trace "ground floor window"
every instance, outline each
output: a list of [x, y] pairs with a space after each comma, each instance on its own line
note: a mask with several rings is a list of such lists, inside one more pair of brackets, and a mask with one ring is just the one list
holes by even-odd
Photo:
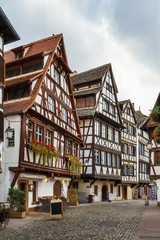
[[110, 184], [110, 193], [113, 193], [113, 184]]
[[94, 195], [96, 195], [97, 197], [98, 193], [98, 186], [96, 185], [94, 185]]

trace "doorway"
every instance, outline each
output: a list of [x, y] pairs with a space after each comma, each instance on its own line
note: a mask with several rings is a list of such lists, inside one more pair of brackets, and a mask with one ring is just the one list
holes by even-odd
[[102, 190], [102, 201], [106, 201], [107, 199], [107, 195], [108, 189], [107, 185], [103, 185]]
[[53, 193], [54, 191], [54, 196], [58, 197], [57, 198], [61, 196], [61, 189], [62, 191], [61, 186], [61, 182], [57, 181], [56, 181], [54, 185], [54, 187], [53, 191], [54, 189]]
[[18, 183], [18, 188], [22, 191], [26, 191], [27, 192], [26, 197], [25, 204], [26, 208], [26, 212], [28, 212], [28, 181], [26, 180], [19, 180]]
[[122, 199], [127, 199], [127, 186], [122, 186]]

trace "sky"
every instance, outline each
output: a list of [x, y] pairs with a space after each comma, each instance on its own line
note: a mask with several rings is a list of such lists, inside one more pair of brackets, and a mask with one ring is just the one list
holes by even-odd
[[4, 46], [6, 50], [44, 38], [51, 36], [53, 34], [63, 33], [69, 66], [73, 72], [75, 70], [79, 73], [108, 63], [112, 63], [112, 68], [118, 89], [118, 101], [129, 99], [135, 104], [135, 110], [141, 110], [144, 114], [149, 115], [151, 110], [154, 106], [155, 102], [160, 91], [160, 11], [160, 0], [64, 0], [0, 0], [0, 5], [22, 40]]

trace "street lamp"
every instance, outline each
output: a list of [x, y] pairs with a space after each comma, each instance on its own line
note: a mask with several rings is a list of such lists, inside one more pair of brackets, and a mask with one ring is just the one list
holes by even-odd
[[146, 145], [148, 150], [151, 150], [152, 146], [152, 142], [153, 141], [149, 140]]
[[14, 130], [10, 128], [10, 127], [9, 125], [5, 132], [6, 139], [10, 139], [14, 136], [13, 135]]

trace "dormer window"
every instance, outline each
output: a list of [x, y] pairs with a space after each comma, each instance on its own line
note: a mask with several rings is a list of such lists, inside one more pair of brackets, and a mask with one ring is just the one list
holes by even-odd
[[57, 53], [60, 57], [61, 55], [61, 51], [58, 47], [57, 49]]
[[127, 108], [127, 114], [130, 115], [130, 108]]
[[22, 50], [18, 51], [16, 54], [16, 58], [17, 60], [23, 57]]

